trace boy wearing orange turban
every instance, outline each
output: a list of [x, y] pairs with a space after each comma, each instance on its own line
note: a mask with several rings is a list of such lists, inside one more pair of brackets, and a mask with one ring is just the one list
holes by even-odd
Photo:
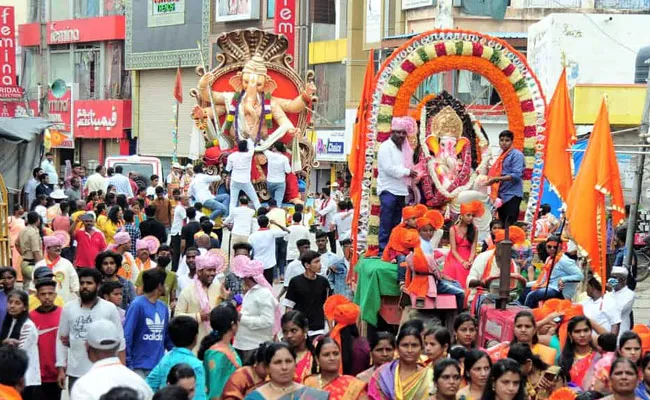
[[396, 260], [398, 264], [402, 262], [412, 249], [419, 244], [419, 236], [417, 232], [417, 225], [416, 221], [418, 213], [415, 207], [407, 206], [402, 211], [402, 222], [392, 230], [390, 237], [382, 256], [382, 261], [392, 262]]

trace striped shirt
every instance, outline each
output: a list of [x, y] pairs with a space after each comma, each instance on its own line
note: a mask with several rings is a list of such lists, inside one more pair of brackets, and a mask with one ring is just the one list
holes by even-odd
[[116, 190], [118, 194], [123, 194], [130, 198], [134, 197], [133, 191], [130, 182], [128, 178], [122, 174], [115, 173], [109, 180], [107, 184], [115, 186]]

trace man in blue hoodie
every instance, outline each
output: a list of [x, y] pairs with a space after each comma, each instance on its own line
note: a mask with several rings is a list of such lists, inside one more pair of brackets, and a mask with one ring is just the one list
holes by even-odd
[[164, 271], [155, 268], [146, 271], [142, 274], [144, 294], [136, 298], [131, 304], [127, 312], [124, 327], [126, 346], [126, 358], [127, 366], [144, 378], [158, 363], [164, 355], [165, 349], [170, 350], [173, 346], [167, 332], [169, 321], [168, 307], [158, 299], [166, 294], [164, 283], [166, 275]]

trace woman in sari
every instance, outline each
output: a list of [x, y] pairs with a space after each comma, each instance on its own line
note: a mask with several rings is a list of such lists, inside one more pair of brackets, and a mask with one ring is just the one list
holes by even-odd
[[433, 369], [428, 367], [423, 367], [419, 364], [420, 356], [423, 350], [422, 331], [415, 326], [407, 323], [401, 328], [397, 340], [398, 359], [383, 365], [377, 369], [370, 380], [368, 388], [368, 397], [373, 400], [387, 400], [391, 399], [410, 400], [428, 399], [433, 391]]
[[254, 362], [253, 366], [245, 366], [238, 369], [233, 373], [225, 385], [222, 393], [221, 400], [243, 400], [247, 394], [264, 384], [267, 376], [266, 367], [264, 363], [264, 353], [266, 349], [272, 342], [264, 342], [257, 348], [253, 358]]
[[469, 312], [463, 312], [456, 316], [453, 324], [455, 339], [455, 343], [460, 345], [468, 349], [476, 348], [476, 341], [478, 328], [476, 320], [471, 315]]
[[324, 390], [330, 393], [330, 400], [356, 400], [367, 399], [366, 388], [366, 383], [350, 375], [341, 375], [339, 371], [342, 360], [341, 350], [338, 344], [333, 338], [326, 336], [318, 342], [315, 350], [315, 354], [318, 364], [320, 372], [319, 374], [309, 376], [303, 381], [306, 386]]
[[360, 314], [360, 307], [356, 304], [352, 303], [348, 298], [340, 294], [334, 294], [328, 298], [324, 305], [324, 313], [332, 328], [329, 334], [330, 337], [335, 340], [342, 352], [340, 372], [345, 375], [355, 376], [367, 369], [370, 365], [370, 347], [367, 340], [360, 336], [356, 323]]
[[638, 368], [636, 364], [627, 358], [617, 358], [612, 364], [609, 378], [611, 385], [612, 394], [602, 399], [607, 400], [632, 399], [635, 398], [635, 392], [637, 388], [638, 376]]
[[[510, 348], [507, 357], [516, 361], [521, 365], [521, 370], [526, 379], [526, 393], [530, 400], [543, 399], [547, 399], [554, 390], [558, 389], [564, 385], [560, 375], [560, 368], [556, 366], [549, 367], [540, 357], [534, 354], [528, 344], [520, 343], [515, 343]], [[553, 376], [553, 380], [548, 378]]]
[[326, 400], [330, 398], [330, 394], [324, 391], [308, 387], [294, 382], [295, 371], [296, 367], [296, 355], [287, 344], [273, 342], [264, 350], [264, 363], [269, 377], [269, 381], [252, 392], [245, 397], [246, 400]]
[[368, 369], [357, 375], [357, 378], [366, 383], [368, 383], [374, 373], [378, 368], [394, 359], [395, 349], [395, 339], [394, 335], [388, 332], [379, 332], [369, 337], [371, 352], [371, 358], [372, 366]]
[[589, 389], [593, 381], [595, 370], [595, 365], [601, 357], [592, 344], [592, 325], [588, 318], [581, 316], [575, 316], [569, 322], [567, 328], [567, 338], [561, 355], [559, 364], [565, 371], [569, 371], [570, 378], [570, 382], [585, 390]]
[[241, 360], [231, 344], [234, 337], [237, 331], [239, 316], [236, 309], [232, 303], [226, 302], [222, 302], [210, 312], [210, 324], [213, 331], [202, 340], [198, 353], [198, 358], [203, 361], [204, 366], [206, 373], [206, 385], [209, 399], [220, 398], [226, 383], [230, 377], [241, 365]]
[[460, 389], [457, 395], [457, 399], [462, 400], [478, 400], [482, 398], [485, 389], [492, 365], [491, 359], [485, 351], [473, 349], [466, 352], [464, 359], [464, 368], [463, 375], [467, 385]]
[[650, 353], [647, 353], [643, 358], [641, 362], [642, 374], [642, 378], [635, 392], [635, 396], [643, 400], [650, 400]]
[[313, 345], [308, 337], [308, 329], [309, 331], [308, 319], [300, 311], [292, 310], [283, 315], [281, 322], [283, 337], [289, 346], [296, 355], [296, 364], [294, 381], [297, 383], [302, 383], [306, 377], [316, 370], [316, 363], [313, 354]]
[[514, 337], [511, 345], [517, 343], [521, 343], [529, 345], [534, 355], [538, 355], [543, 362], [549, 365], [555, 365], [556, 363], [557, 354], [556, 350], [539, 342], [536, 331], [537, 329], [535, 318], [532, 312], [528, 310], [523, 310], [518, 312], [514, 320]]
[[425, 348], [425, 354], [427, 358], [425, 365], [435, 365], [440, 360], [447, 357], [448, 352], [451, 342], [451, 334], [447, 328], [443, 327], [438, 327], [438, 328], [426, 330], [423, 337]]
[[481, 400], [522, 400], [526, 399], [524, 387], [524, 378], [521, 372], [521, 366], [514, 360], [506, 358], [498, 361], [492, 366], [485, 390]]
[[461, 380], [461, 369], [460, 365], [456, 360], [450, 359], [444, 359], [435, 364], [433, 375], [434, 383], [436, 390], [435, 400], [455, 400], [458, 392]]
[[600, 361], [595, 366], [595, 377], [593, 383], [593, 390], [603, 393], [611, 393], [609, 378], [612, 363], [616, 358], [621, 357], [629, 359], [638, 366], [641, 366], [642, 346], [641, 339], [637, 333], [630, 331], [626, 331], [620, 335], [618, 351], [613, 354], [611, 353], [602, 357]]

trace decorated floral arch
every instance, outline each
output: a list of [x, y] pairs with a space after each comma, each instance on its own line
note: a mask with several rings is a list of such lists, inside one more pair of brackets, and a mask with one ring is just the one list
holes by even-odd
[[416, 36], [400, 47], [384, 62], [377, 73], [369, 116], [360, 217], [359, 230], [366, 232], [368, 249], [373, 251], [378, 245], [379, 209], [379, 199], [376, 189], [377, 153], [379, 145], [390, 136], [392, 117], [408, 115], [411, 96], [424, 79], [437, 73], [454, 70], [469, 70], [485, 77], [500, 95], [509, 121], [509, 128], [515, 135], [514, 146], [523, 152], [525, 157], [523, 210], [527, 221], [531, 221], [537, 205], [543, 162], [543, 148], [545, 125], [546, 100], [537, 78], [526, 62], [525, 57], [505, 42], [497, 38], [475, 32], [458, 30], [434, 30]]

